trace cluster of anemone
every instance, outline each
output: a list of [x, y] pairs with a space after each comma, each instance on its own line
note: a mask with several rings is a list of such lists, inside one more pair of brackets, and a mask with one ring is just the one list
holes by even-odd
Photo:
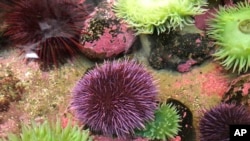
[[[87, 130], [82, 130], [81, 127], [74, 125], [73, 126], [70, 122], [65, 126], [67, 127], [62, 127], [62, 125], [59, 119], [58, 119], [56, 123], [51, 123], [46, 120], [42, 124], [38, 124], [34, 122], [33, 121], [31, 125], [25, 125], [23, 124], [21, 128], [21, 132], [20, 135], [14, 134], [9, 134], [7, 138], [8, 138], [8, 141], [90, 141], [92, 140], [89, 134], [89, 131]], [[4, 138], [3, 141], [6, 141]]]
[[154, 112], [156, 108], [156, 101], [157, 89], [155, 85], [155, 82], [152, 76], [143, 65], [132, 60], [119, 60], [115, 61], [105, 61], [102, 65], [98, 65], [91, 70], [88, 71], [78, 82], [72, 92], [71, 108], [75, 113], [76, 117], [90, 129], [90, 131], [96, 132], [108, 136], [116, 136], [120, 138], [126, 138], [133, 135], [135, 129], [143, 129], [145, 126], [145, 122], [149, 121], [154, 119]]
[[155, 30], [159, 33], [169, 30], [178, 28], [182, 28], [184, 25], [193, 23], [192, 16], [200, 14], [206, 10], [202, 7], [206, 5], [206, 2], [203, 0], [117, 0], [114, 6], [114, 11], [118, 17], [124, 20], [130, 26], [136, 29], [137, 33], [141, 33], [152, 34]]
[[250, 66], [250, 16], [249, 18], [250, 12], [250, 4], [247, 2], [238, 2], [235, 6], [231, 7], [221, 7], [214, 16], [208, 23], [209, 26], [208, 31], [208, 35], [217, 41], [215, 43], [219, 46], [218, 50], [214, 53], [216, 60], [222, 60], [221, 64], [227, 69], [232, 69], [233, 72], [236, 71], [239, 73], [248, 71]]
[[155, 119], [152, 121], [147, 123], [145, 129], [137, 131], [136, 134], [140, 136], [145, 137], [152, 140], [167, 140], [175, 137], [178, 133], [180, 129], [180, 124], [179, 126], [180, 119], [180, 115], [179, 115], [177, 110], [176, 107], [170, 104], [161, 104], [157, 110], [155, 112]]
[[9, 3], [0, 2], [0, 8], [4, 10], [5, 14], [4, 17], [4, 21], [7, 26], [4, 35], [8, 37], [15, 46], [21, 48], [22, 52], [26, 54], [27, 57], [35, 58], [46, 68], [52, 65], [57, 66], [63, 63], [67, 62], [67, 60], [75, 56], [79, 52], [81, 45], [78, 41], [83, 24], [89, 13], [90, 7], [83, 4], [78, 4], [78, 2], [74, 0], [16, 0]]
[[219, 105], [210, 109], [211, 110], [206, 111], [200, 121], [199, 127], [200, 133], [200, 140], [203, 141], [226, 141], [230, 140], [229, 129], [229, 125], [249, 125], [250, 123], [250, 113], [247, 107], [241, 105], [227, 104], [223, 103]]

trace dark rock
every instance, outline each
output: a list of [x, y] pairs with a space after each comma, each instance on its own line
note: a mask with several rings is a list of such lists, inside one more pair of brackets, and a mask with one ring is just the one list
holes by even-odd
[[199, 33], [188, 33], [182, 34], [178, 32], [172, 32], [168, 33], [163, 33], [158, 35], [156, 34], [152, 35], [154, 42], [151, 47], [151, 52], [148, 60], [151, 66], [156, 69], [161, 69], [166, 68], [174, 70], [181, 72], [185, 72], [190, 70], [191, 67], [195, 65], [200, 64], [203, 62], [207, 59], [211, 57], [211, 55], [214, 51], [214, 46], [212, 42], [204, 35]]
[[10, 103], [10, 100], [5, 97], [1, 95], [0, 96], [0, 112], [8, 111]]
[[181, 137], [181, 141], [191, 141], [195, 140], [195, 135], [196, 137], [195, 131], [193, 125], [193, 117], [192, 113], [188, 107], [181, 102], [177, 100], [169, 98], [166, 103], [168, 104], [172, 104], [173, 105], [177, 108], [178, 112], [178, 113], [181, 117], [180, 126], [181, 124], [181, 129], [178, 133], [178, 137], [179, 136]]
[[250, 74], [245, 74], [235, 79], [230, 83], [228, 91], [225, 93], [222, 99], [222, 102], [228, 103], [230, 104], [245, 105], [249, 106], [250, 104]]
[[85, 3], [86, 4], [90, 4], [95, 6], [99, 6], [97, 5], [99, 4], [103, 1], [105, 0], [85, 0], [84, 4]]

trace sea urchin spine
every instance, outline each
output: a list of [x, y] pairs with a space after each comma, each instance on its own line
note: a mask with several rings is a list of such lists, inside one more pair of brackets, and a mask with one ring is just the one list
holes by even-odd
[[240, 124], [245, 124], [249, 125], [250, 123], [250, 114], [249, 110], [245, 107], [241, 105], [238, 106], [233, 104], [225, 104], [223, 103], [215, 107], [210, 110], [206, 111], [200, 121], [200, 125], [199, 126], [201, 135], [200, 136], [200, 140], [203, 141], [229, 141], [229, 125]]
[[79, 52], [81, 46], [78, 42], [80, 34], [83, 24], [89, 13], [90, 7], [82, 4], [78, 4], [75, 0], [18, 0], [14, 1], [10, 5], [2, 3], [1, 2], [0, 7], [6, 12], [5, 17], [5, 21], [8, 26], [4, 35], [9, 37], [12, 42], [13, 43], [21, 48], [24, 53], [34, 52], [38, 54], [39, 60], [45, 67], [53, 65], [57, 66], [62, 63], [66, 63], [67, 59], [72, 57]]
[[91, 131], [100, 132], [105, 135], [111, 136], [126, 137], [130, 136], [134, 133], [134, 129], [140, 129], [144, 128], [144, 124], [145, 122], [154, 118], [154, 111], [156, 108], [156, 98], [157, 90], [152, 77], [148, 71], [140, 64], [138, 64], [134, 61], [124, 60], [126, 61], [107, 61], [102, 65], [98, 66], [86, 73], [82, 79], [77, 83], [73, 91], [73, 96], [71, 104], [71, 109], [75, 111], [77, 118], [89, 127]]

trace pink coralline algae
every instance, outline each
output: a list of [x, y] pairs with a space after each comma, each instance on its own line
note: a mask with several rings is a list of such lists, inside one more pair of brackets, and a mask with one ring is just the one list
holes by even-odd
[[243, 96], [247, 96], [249, 93], [250, 87], [250, 83], [247, 83], [243, 84], [242, 94]]
[[176, 137], [170, 140], [171, 141], [181, 141], [181, 137], [180, 136], [176, 136]]
[[229, 85], [228, 89], [223, 96], [222, 101], [226, 103], [232, 103], [244, 105], [250, 105], [249, 94], [250, 96], [250, 74], [245, 74], [238, 77], [231, 81], [230, 85]]
[[217, 95], [222, 97], [226, 91], [228, 87], [228, 79], [226, 77], [222, 76], [222, 73], [215, 70], [211, 71], [211, 72], [201, 75], [201, 79], [200, 77], [202, 83], [201, 87], [202, 89], [202, 93], [208, 95], [210, 95], [217, 94]]
[[200, 15], [198, 15], [194, 17], [195, 19], [195, 25], [198, 29], [202, 30], [206, 30], [207, 26], [206, 21], [214, 16], [211, 15], [217, 11], [215, 10], [217, 9], [213, 8], [211, 9], [210, 9], [204, 13]]
[[112, 3], [102, 2], [97, 6], [96, 10], [92, 13], [90, 17], [85, 23], [85, 27], [82, 32], [82, 35], [80, 40], [81, 42], [84, 46], [82, 50], [86, 56], [92, 59], [102, 59], [114, 57], [122, 53], [127, 52], [134, 42], [136, 38], [132, 30], [129, 30], [126, 25], [116, 18], [113, 12], [112, 11]]
[[[213, 69], [206, 72], [201, 73], [197, 75], [193, 75], [199, 71], [201, 70], [194, 70], [191, 72], [187, 73], [184, 75], [182, 75], [182, 77], [181, 81], [177, 81], [173, 86], [176, 88], [180, 89], [183, 87], [189, 86], [190, 85], [194, 86], [195, 85], [199, 85], [201, 93], [207, 96], [218, 95], [216, 96], [222, 97], [228, 89], [228, 86], [229, 80], [227, 77], [223, 76], [224, 73], [222, 68], [219, 66], [214, 66]], [[193, 79], [194, 78], [196, 79]]]
[[233, 0], [225, 0], [222, 2], [218, 2], [218, 5], [214, 6], [215, 7], [210, 7], [208, 8], [209, 10], [202, 14], [194, 16], [195, 20], [195, 25], [198, 29], [202, 30], [206, 30], [207, 26], [208, 27], [206, 23], [207, 23], [207, 21], [211, 18], [213, 18], [213, 14], [215, 14], [218, 9], [219, 6], [233, 6], [234, 4]]
[[177, 68], [178, 71], [184, 73], [182, 72], [186, 72], [190, 71], [190, 70], [192, 66], [193, 65], [197, 63], [198, 62], [192, 59], [188, 60], [184, 63], [182, 64], [180, 64], [178, 65]]

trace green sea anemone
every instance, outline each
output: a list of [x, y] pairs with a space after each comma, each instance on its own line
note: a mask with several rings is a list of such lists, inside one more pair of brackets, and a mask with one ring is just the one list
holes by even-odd
[[169, 139], [175, 137], [180, 129], [180, 125], [179, 124], [180, 120], [180, 116], [179, 116], [175, 106], [173, 106], [170, 104], [161, 104], [157, 110], [155, 112], [155, 119], [152, 121], [147, 123], [145, 129], [143, 130], [136, 131], [136, 134], [140, 136], [148, 138], [152, 140], [164, 140]]
[[118, 18], [124, 19], [130, 26], [135, 28], [138, 33], [152, 34], [155, 28], [158, 34], [167, 30], [174, 29], [178, 27], [183, 28], [184, 24], [188, 24], [193, 23], [191, 16], [195, 15], [200, 14], [206, 10], [202, 8], [207, 3], [203, 0], [118, 0], [114, 5], [114, 11]]
[[53, 124], [51, 124], [47, 121], [46, 121], [39, 125], [34, 122], [33, 121], [31, 125], [22, 125], [21, 134], [20, 136], [15, 134], [9, 134], [8, 137], [8, 141], [91, 141], [91, 139], [89, 135], [89, 131], [87, 130], [82, 130], [79, 126], [75, 126], [73, 125], [69, 122], [66, 127], [63, 128], [59, 119], [57, 122]]
[[214, 54], [216, 60], [224, 60], [220, 63], [227, 69], [232, 69], [233, 73], [236, 69], [239, 73], [248, 71], [250, 64], [250, 4], [247, 2], [241, 2], [232, 7], [221, 7], [215, 15], [215, 17], [208, 22], [209, 27], [208, 30], [208, 35], [217, 41], [215, 43], [220, 47]]

